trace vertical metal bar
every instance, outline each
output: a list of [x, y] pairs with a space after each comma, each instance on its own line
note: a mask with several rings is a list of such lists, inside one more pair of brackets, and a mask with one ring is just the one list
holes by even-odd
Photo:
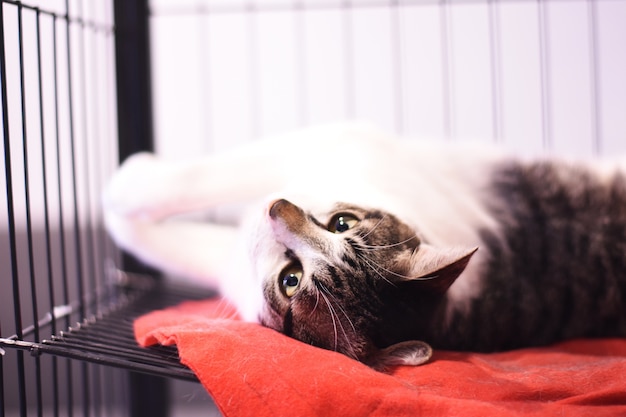
[[[63, 193], [63, 184], [61, 170], [61, 153], [59, 123], [59, 93], [58, 84], [59, 76], [58, 72], [57, 25], [57, 16], [55, 15], [52, 20], [53, 64], [53, 73], [54, 81], [53, 85], [54, 105], [55, 105], [54, 118], [56, 153], [56, 180], [59, 188], [57, 197], [57, 201], [59, 212], [58, 222], [59, 226], [59, 244], [63, 302], [65, 305], [69, 304], [69, 290], [68, 275], [66, 257], [65, 227], [63, 214], [64, 210], [62, 197]], [[65, 328], [69, 327], [70, 323], [69, 314], [65, 319]]]
[[130, 395], [131, 415], [134, 417], [165, 417], [169, 415], [169, 409], [168, 380], [161, 377], [150, 376], [134, 372], [130, 372], [130, 386], [131, 390]]
[[[47, 168], [45, 138], [45, 122], [43, 98], [43, 82], [41, 56], [42, 56], [41, 45], [41, 14], [39, 9], [36, 9], [36, 34], [37, 56], [38, 87], [39, 103], [39, 111], [41, 158], [42, 175], [43, 197], [44, 221], [44, 232], [47, 270], [48, 298], [50, 309], [56, 305], [54, 293], [53, 268], [52, 263], [51, 244], [49, 214]], [[56, 333], [56, 323], [53, 319], [51, 323], [51, 330], [53, 334]]]
[[122, 161], [135, 152], [153, 149], [152, 104], [150, 62], [148, 14], [148, 0], [114, 0], [116, 35], [116, 62], [117, 84], [118, 122], [119, 154], [119, 160]]
[[[79, 310], [81, 319], [86, 318], [86, 297], [83, 273], [82, 243], [80, 230], [80, 226], [78, 198], [76, 160], [76, 149], [74, 125], [72, 74], [71, 44], [70, 25], [71, 24], [70, 15], [69, 0], [65, 0], [66, 12], [66, 45], [67, 49], [68, 101], [69, 128], [70, 150], [70, 161], [72, 176], [74, 235], [76, 264], [76, 281], [79, 300]], [[86, 363], [80, 363], [83, 399], [83, 416], [87, 417], [90, 415], [89, 408], [90, 399], [89, 394], [90, 387], [89, 380], [88, 368]]]
[[[106, 32], [106, 61], [105, 65], [106, 71], [106, 112], [105, 110], [106, 141], [112, 143], [117, 141], [117, 118], [114, 112], [116, 92], [114, 83], [115, 77], [113, 57], [114, 59], [114, 51], [115, 31], [113, 27], [112, 29]], [[109, 282], [110, 277], [109, 272], [115, 266], [121, 263], [121, 254], [107, 234], [103, 233], [106, 244], [106, 260], [105, 264], [107, 285], [105, 286], [110, 289], [112, 298], [118, 296], [118, 289], [113, 282]], [[105, 148], [105, 155], [103, 159], [107, 162], [107, 176], [116, 161], [117, 162], [118, 156], [111, 153], [112, 149], [109, 143]], [[113, 15], [107, 19], [107, 22], [113, 22]]]
[[[80, 51], [78, 69], [81, 86], [80, 91], [79, 104], [83, 110], [83, 119], [81, 136], [83, 147], [84, 171], [80, 174], [84, 182], [84, 189], [82, 190], [84, 206], [84, 220], [85, 222], [83, 230], [85, 239], [81, 242], [85, 247], [84, 255], [85, 253], [84, 263], [87, 275], [85, 281], [89, 284], [90, 288], [85, 288], [86, 292], [92, 294], [95, 302], [86, 308], [87, 314], [94, 314], [98, 312], [99, 302], [97, 295], [97, 289], [95, 265], [94, 237], [93, 228], [91, 192], [90, 193], [91, 177], [90, 168], [93, 162], [90, 158], [89, 151], [90, 146], [89, 127], [89, 118], [90, 102], [87, 98], [86, 93], [86, 82], [87, 72], [85, 68], [86, 64], [86, 56], [85, 41], [86, 31], [89, 30], [84, 20], [84, 15], [82, 7], [82, 2], [78, 1], [78, 12], [79, 17], [78, 28], [80, 32], [78, 39], [78, 47]], [[94, 143], [98, 143], [97, 138], [94, 138]]]
[[[8, 225], [13, 292], [14, 312], [15, 329], [18, 339], [22, 339], [22, 322], [19, 283], [19, 276], [17, 262], [17, 255], [13, 191], [10, 140], [7, 95], [6, 59], [4, 26], [4, 5], [0, 3], [0, 85], [2, 104], [3, 130], [4, 149], [5, 159], [5, 170], [7, 201]], [[27, 413], [24, 356], [22, 351], [16, 352], [17, 358], [17, 378], [20, 413], [20, 417], [26, 417]]]
[[503, 124], [502, 89], [501, 58], [501, 53], [500, 38], [501, 34], [500, 29], [499, 0], [488, 0], [489, 14], [490, 59], [492, 82], [492, 134], [495, 142], [502, 142], [503, 138]]
[[600, 60], [598, 50], [598, 31], [597, 4], [597, 0], [588, 0], [588, 20], [590, 43], [589, 41], [590, 67], [591, 120], [592, 126], [592, 139], [593, 153], [599, 156], [602, 152], [602, 137], [601, 114], [601, 94], [599, 70], [600, 70]]
[[[118, 120], [119, 159], [122, 161], [135, 152], [153, 149], [153, 136], [151, 102], [152, 98], [151, 87], [148, 0], [114, 0], [114, 9], [116, 33], [115, 39], [116, 61]], [[168, 415], [169, 407], [168, 384], [167, 379], [129, 372], [130, 396], [130, 413], [136, 417], [164, 417]], [[123, 260], [125, 269], [144, 270], [131, 258], [127, 256]]]
[[112, 377], [115, 372], [113, 368], [107, 368], [104, 373], [103, 378], [103, 397], [104, 405], [110, 410], [117, 405], [114, 395], [115, 383]]
[[[44, 207], [44, 227], [46, 254], [47, 277], [49, 304], [52, 310], [56, 304], [54, 290], [53, 268], [52, 261], [49, 210], [47, 168], [45, 138], [45, 120], [43, 100], [43, 83], [41, 58], [42, 54], [41, 49], [41, 14], [39, 9], [36, 9], [36, 28], [37, 50], [38, 91], [39, 95], [40, 129], [40, 136], [42, 176]], [[51, 361], [52, 370], [50, 376], [52, 380], [53, 404], [53, 416], [58, 417], [59, 413], [59, 403], [58, 398], [59, 392], [58, 385], [58, 362], [56, 356], [52, 356]], [[51, 330], [52, 334], [56, 334], [56, 320], [51, 320]]]
[[[90, 27], [84, 20], [85, 15], [79, 2], [79, 12], [81, 19], [79, 42], [81, 51], [81, 71], [83, 112], [83, 140], [85, 165], [86, 226], [87, 253], [89, 277], [91, 285], [91, 292], [95, 301], [92, 310], [92, 314], [99, 314], [101, 310], [100, 287], [99, 282], [100, 268], [95, 266], [98, 258], [96, 239], [98, 238], [97, 223], [93, 217], [92, 196], [92, 186], [98, 184], [99, 157], [90, 158], [90, 138], [95, 145], [101, 143], [97, 127], [92, 129], [93, 139], [89, 135], [90, 109], [93, 123], [96, 123], [98, 111], [97, 76], [97, 46], [96, 41], [91, 46], [92, 58], [92, 66], [91, 79], [92, 83], [91, 100], [87, 98], [87, 74], [86, 67], [89, 57], [86, 48], [86, 37], [89, 32], [94, 41], [98, 30], [95, 26]], [[92, 390], [90, 396], [93, 400], [93, 405], [89, 404], [95, 416], [100, 417], [101, 413], [101, 394], [102, 368], [91, 364], [90, 369], [91, 381], [90, 386]]]
[[[28, 149], [27, 122], [26, 98], [24, 62], [23, 18], [23, 10], [20, 4], [17, 9], [18, 15], [18, 41], [21, 102], [22, 141], [25, 202], [29, 272], [34, 333], [34, 339], [38, 342], [40, 338], [38, 319], [39, 318], [36, 281], [34, 263], [34, 257], [32, 227], [30, 185]], [[40, 356], [35, 357], [35, 388], [37, 409], [37, 413], [39, 417], [43, 415], [42, 385], [41, 374], [41, 365]]]
[[551, 150], [553, 145], [552, 140], [551, 111], [551, 95], [550, 90], [551, 86], [550, 73], [550, 64], [549, 59], [550, 55], [548, 25], [548, 21], [547, 0], [537, 0], [538, 12], [539, 43], [540, 61], [541, 97], [542, 125], [542, 139], [544, 150]]
[[74, 124], [73, 97], [73, 85], [70, 32], [69, 0], [66, 0], [66, 13], [65, 17], [66, 21], [66, 34], [67, 60], [68, 104], [69, 128], [70, 152], [70, 165], [72, 176], [73, 206], [74, 239], [76, 249], [75, 253], [76, 275], [76, 282], [79, 300], [79, 310], [81, 318], [86, 318], [86, 298], [83, 273], [83, 263], [81, 247], [82, 243], [80, 229], [77, 181], [76, 162], [76, 150]]
[[[148, 14], [148, 0], [114, 0], [114, 15], [116, 32], [115, 45], [117, 92], [118, 139], [118, 160], [121, 162], [137, 151], [153, 151], [152, 103]], [[136, 272], [153, 273], [154, 271], [127, 254], [122, 253], [122, 264], [124, 269]]]
[[28, 149], [27, 122], [25, 88], [24, 53], [23, 36], [23, 16], [21, 4], [17, 9], [18, 29], [18, 52], [20, 85], [22, 141], [24, 185], [25, 199], [25, 207], [27, 234], [27, 243], [29, 272], [34, 335], [35, 341], [39, 341], [39, 331], [38, 318], [39, 318], [34, 265], [33, 242], [32, 229], [31, 206], [29, 166]]
[[[52, 23], [53, 27], [53, 65], [54, 87], [54, 100], [55, 106], [54, 121], [55, 129], [56, 159], [56, 179], [59, 189], [57, 200], [59, 212], [58, 222], [59, 224], [59, 244], [61, 272], [61, 282], [63, 302], [67, 306], [70, 302], [68, 273], [66, 255], [67, 257], [65, 234], [63, 195], [63, 185], [61, 171], [61, 153], [59, 123], [59, 91], [58, 84], [59, 76], [58, 72], [57, 25], [58, 16], [54, 14]], [[67, 392], [67, 399], [66, 404], [70, 405], [67, 411], [69, 417], [73, 416], [73, 389], [74, 391], [72, 362], [66, 359], [65, 362]], [[70, 316], [66, 315], [64, 324], [67, 329], [70, 325]], [[57, 398], [59, 388], [55, 386], [55, 399]], [[57, 408], [58, 408], [58, 400], [55, 400]]]
[[[101, 119], [103, 111], [100, 100], [104, 100], [106, 96], [101, 97], [98, 91], [98, 86], [99, 82], [105, 82], [101, 78], [101, 74], [98, 56], [103, 53], [98, 49], [98, 37], [100, 34], [98, 30], [94, 28], [92, 36], [92, 44], [90, 48], [92, 54], [91, 59], [94, 70], [92, 80], [93, 110], [93, 131], [94, 141], [96, 145], [96, 152], [93, 163], [94, 167], [94, 183], [96, 186], [96, 192], [100, 193], [102, 186], [102, 166], [106, 153], [102, 151], [102, 146], [107, 144], [106, 137], [100, 133], [103, 130], [101, 124]], [[102, 226], [102, 221], [103, 217], [101, 204], [97, 200], [94, 204], [95, 213], [94, 230], [94, 256], [97, 261], [96, 276], [96, 289], [100, 289], [105, 305], [101, 306], [100, 301], [97, 305], [97, 313], [100, 313], [109, 301], [110, 292], [105, 277], [106, 240]], [[101, 36], [105, 37], [105, 31], [103, 28]]]
[[11, 155], [11, 149], [8, 112], [7, 93], [6, 58], [4, 28], [4, 5], [0, 5], [0, 77], [3, 125], [4, 157], [7, 201], [8, 225], [11, 268], [13, 288], [15, 330], [18, 338], [22, 338], [22, 327], [21, 309], [19, 285], [19, 276], [17, 260], [16, 230], [14, 207]]
[[99, 366], [93, 364], [90, 366], [91, 370], [92, 382], [90, 385], [93, 389], [91, 394], [91, 398], [93, 398], [93, 403], [92, 410], [95, 417], [101, 417], [101, 407], [102, 403], [101, 398], [101, 389], [102, 373], [103, 369]]

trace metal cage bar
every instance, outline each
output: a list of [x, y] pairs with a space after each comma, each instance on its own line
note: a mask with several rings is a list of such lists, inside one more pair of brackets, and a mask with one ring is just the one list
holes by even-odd
[[[93, 3], [64, 1], [48, 8], [11, 0], [2, 0], [0, 7], [0, 75], [4, 168], [6, 224], [6, 246], [1, 247], [8, 260], [2, 272], [2, 288], [8, 290], [0, 294], [0, 415], [99, 415], [119, 414], [160, 416], [167, 413], [167, 389], [164, 378], [147, 379], [141, 375], [157, 375], [195, 381], [194, 375], [176, 360], [175, 348], [144, 350], [137, 346], [132, 333], [133, 318], [152, 309], [194, 297], [197, 293], [167, 288], [167, 296], [161, 296], [164, 290], [154, 279], [115, 273], [114, 265], [121, 265], [122, 256], [107, 238], [102, 228], [98, 196], [108, 173], [130, 153], [151, 149], [150, 84], [146, 1], [100, 1], [109, 16], [89, 15]], [[4, 378], [15, 374], [17, 383], [7, 385]]]

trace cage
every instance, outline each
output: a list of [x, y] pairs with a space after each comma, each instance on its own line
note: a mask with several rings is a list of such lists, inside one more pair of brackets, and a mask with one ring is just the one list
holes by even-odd
[[455, 142], [469, 138], [497, 142], [520, 153], [551, 153], [575, 155], [609, 155], [626, 150], [626, 49], [626, 0], [170, 0], [34, 1], [1, 0], [0, 67], [3, 139], [2, 214], [0, 256], [0, 415], [189, 415], [197, 404], [204, 415], [212, 411], [210, 401], [189, 370], [177, 363], [175, 348], [138, 349], [132, 335], [132, 319], [147, 311], [190, 298], [209, 295], [170, 286], [116, 249], [102, 228], [99, 195], [108, 177], [122, 159], [135, 151], [152, 149], [171, 158], [223, 149], [254, 138], [306, 125], [341, 119], [367, 119], [404, 136], [427, 136]]
[[[2, 292], [0, 408], [3, 415], [114, 415], [135, 414], [160, 415], [167, 411], [165, 382], [140, 376], [136, 370], [156, 375], [174, 375], [184, 380], [194, 380], [193, 375], [170, 359], [176, 354], [166, 350], [147, 362], [133, 350], [132, 317], [141, 312], [146, 283], [137, 285], [116, 274], [124, 258], [111, 244], [101, 227], [99, 203], [103, 183], [124, 153], [151, 148], [148, 99], [147, 50], [144, 45], [147, 14], [145, 3], [89, 2], [46, 2], [29, 4], [6, 1], [0, 9], [1, 34], [0, 69], [2, 90], [3, 162], [3, 187], [7, 194], [2, 200]], [[143, 403], [147, 395], [163, 398], [154, 409]], [[134, 388], [147, 390], [144, 394], [128, 395]]]

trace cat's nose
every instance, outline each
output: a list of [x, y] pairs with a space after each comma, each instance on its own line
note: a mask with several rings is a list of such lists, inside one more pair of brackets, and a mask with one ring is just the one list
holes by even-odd
[[306, 213], [298, 206], [284, 199], [280, 199], [272, 202], [268, 206], [268, 216], [274, 236], [278, 242], [295, 252], [297, 256], [301, 256], [302, 251], [306, 251], [310, 255], [311, 251], [324, 252], [328, 246], [320, 236], [321, 230], [311, 221]]
[[274, 220], [281, 219], [288, 223], [298, 222], [304, 220], [305, 215], [302, 209], [287, 200], [283, 199], [280, 199], [270, 203], [268, 212], [270, 217]]

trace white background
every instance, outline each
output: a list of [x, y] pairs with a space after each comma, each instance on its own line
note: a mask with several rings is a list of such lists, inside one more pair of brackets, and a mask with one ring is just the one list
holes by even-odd
[[334, 0], [284, 1], [196, 1], [152, 0], [154, 109], [158, 151], [171, 156], [185, 156], [230, 146], [248, 139], [305, 125], [347, 119], [365, 119], [405, 136], [428, 136], [455, 140], [474, 139], [499, 142], [521, 153], [548, 152], [573, 155], [612, 154], [626, 149], [626, 0], [477, 1], [347, 1]]

